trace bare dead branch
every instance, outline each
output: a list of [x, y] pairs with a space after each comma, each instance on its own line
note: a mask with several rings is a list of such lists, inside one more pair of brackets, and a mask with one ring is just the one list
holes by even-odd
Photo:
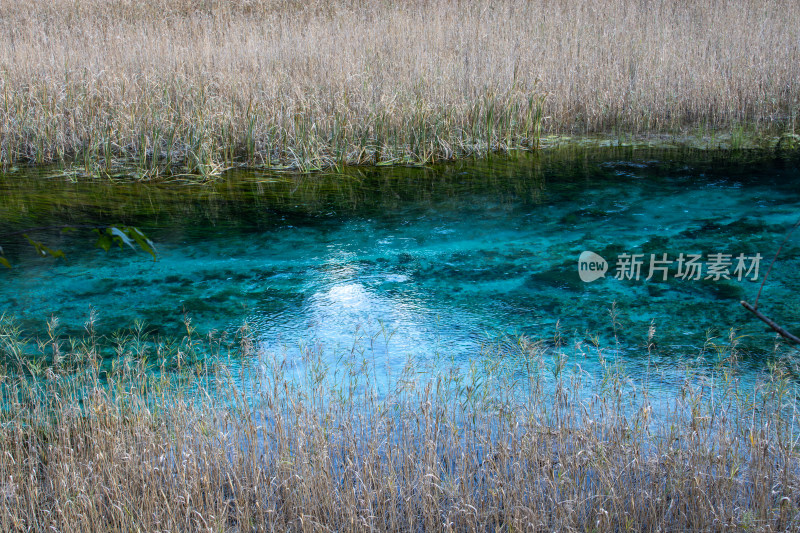
[[800, 338], [792, 334], [759, 311], [754, 306], [743, 300], [740, 302], [742, 306], [768, 325], [771, 328], [783, 337], [795, 343], [800, 344]]

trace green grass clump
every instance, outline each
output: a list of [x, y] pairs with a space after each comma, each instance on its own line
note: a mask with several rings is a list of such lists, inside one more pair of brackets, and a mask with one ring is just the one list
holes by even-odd
[[794, 386], [780, 366], [750, 391], [736, 382], [736, 348], [721, 346], [712, 388], [690, 369], [658, 403], [647, 386], [632, 384], [611, 364], [588, 395], [579, 372], [570, 372], [560, 349], [521, 339], [513, 347], [486, 354], [471, 370], [440, 367], [438, 372], [420, 374], [413, 362], [396, 376], [381, 380], [357, 350], [345, 355], [337, 368], [327, 367], [313, 348], [297, 361], [277, 360], [259, 351], [246, 331], [236, 339], [198, 338], [190, 327], [184, 339], [171, 343], [155, 342], [139, 330], [111, 339], [97, 337], [90, 322], [84, 339], [59, 339], [55, 323], [37, 345], [4, 320], [0, 329], [2, 412], [0, 431], [0, 526], [4, 531], [257, 530], [365, 530], [718, 531], [723, 530], [786, 531], [800, 527], [800, 480]]

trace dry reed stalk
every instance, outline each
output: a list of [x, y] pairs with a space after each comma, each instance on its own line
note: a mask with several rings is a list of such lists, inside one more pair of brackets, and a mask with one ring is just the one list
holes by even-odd
[[[514, 353], [488, 359], [477, 372], [452, 371], [421, 378], [411, 366], [387, 387], [372, 381], [357, 357], [345, 362], [337, 378], [313, 350], [305, 352], [299, 375], [283, 361], [267, 361], [246, 335], [235, 345], [216, 339], [197, 339], [192, 333], [170, 349], [137, 332], [115, 342], [94, 336], [91, 323], [86, 338], [68, 342], [51, 334], [32, 350], [7, 319], [0, 320], [2, 419], [0, 433], [0, 526], [4, 531], [257, 530], [362, 530], [721, 531], [792, 531], [800, 525], [800, 475], [797, 446], [796, 392], [788, 375], [777, 366], [757, 388], [747, 391], [737, 381], [735, 348], [723, 345], [712, 392], [690, 371], [662, 405], [651, 403], [648, 390], [627, 385], [612, 364], [593, 395], [581, 393], [580, 377], [554, 361], [555, 352], [521, 338]], [[252, 373], [197, 357], [202, 353], [217, 361], [227, 360], [231, 352], [255, 364]], [[97, 353], [110, 348], [115, 353], [114, 364], [102, 364]]]
[[187, 0], [5, 0], [0, 7], [0, 163], [76, 161], [90, 173], [107, 173], [122, 162], [133, 163], [146, 178], [178, 168], [206, 176], [236, 163], [309, 169], [360, 163], [419, 163], [518, 147], [536, 147], [542, 133], [635, 133], [732, 131], [743, 124], [756, 130], [792, 130], [800, 101], [800, 6], [794, 0], [681, 2], [677, 0], [516, 1], [306, 2]]

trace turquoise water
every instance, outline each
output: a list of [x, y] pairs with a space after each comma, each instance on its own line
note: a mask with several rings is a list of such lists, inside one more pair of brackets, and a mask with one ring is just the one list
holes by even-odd
[[[409, 357], [469, 361], [480, 356], [482, 346], [524, 335], [534, 339], [552, 339], [558, 330], [565, 344], [601, 342], [636, 369], [643, 362], [649, 327], [654, 326], [657, 357], [666, 362], [696, 357], [711, 336], [724, 345], [735, 328], [749, 366], [760, 369], [773, 356], [775, 335], [738, 305], [740, 299], [754, 300], [764, 273], [786, 232], [800, 218], [800, 160], [794, 155], [594, 149], [462, 162], [434, 167], [356, 170], [343, 174], [296, 176], [234, 170], [212, 185], [72, 183], [43, 170], [10, 172], [0, 180], [0, 234], [38, 226], [126, 224], [138, 226], [157, 244], [158, 260], [129, 249], [96, 250], [91, 230], [40, 230], [30, 236], [66, 252], [66, 261], [39, 257], [19, 235], [5, 235], [0, 243], [15, 268], [0, 270], [0, 311], [14, 317], [30, 334], [43, 334], [48, 317], [59, 316], [62, 335], [80, 335], [91, 310], [98, 315], [97, 329], [105, 335], [143, 320], [151, 334], [165, 338], [183, 334], [187, 316], [199, 332], [236, 332], [246, 321], [264, 351], [293, 356], [302, 344], [316, 343], [332, 362], [360, 342], [381, 367], [401, 368]], [[672, 263], [668, 281], [645, 280], [650, 254], [675, 259], [682, 254], [701, 254], [705, 264], [712, 253], [762, 255], [758, 280], [675, 279], [677, 263]], [[800, 232], [786, 244], [764, 289], [759, 307], [786, 328], [800, 333]], [[587, 284], [578, 277], [578, 256], [588, 249], [609, 261], [607, 276]], [[614, 279], [615, 261], [623, 253], [645, 255], [641, 279]]]

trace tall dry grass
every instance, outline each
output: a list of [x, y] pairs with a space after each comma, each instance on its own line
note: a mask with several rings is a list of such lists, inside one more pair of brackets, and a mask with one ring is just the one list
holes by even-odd
[[[245, 334], [234, 345], [221, 339], [197, 339], [192, 333], [175, 345], [158, 344], [138, 330], [114, 340], [96, 337], [90, 322], [84, 339], [61, 340], [52, 321], [47, 336], [32, 348], [9, 321], [0, 319], [2, 414], [0, 431], [0, 527], [4, 531], [249, 531], [253, 530], [418, 531], [490, 530], [581, 531], [796, 531], [800, 523], [800, 465], [797, 446], [796, 387], [779, 367], [755, 388], [742, 387], [737, 378], [735, 349], [721, 345], [714, 380], [703, 383], [693, 371], [675, 383], [668, 402], [653, 404], [646, 388], [626, 383], [615, 365], [607, 365], [594, 395], [582, 394], [581, 374], [569, 372], [557, 350], [521, 339], [516, 349], [467, 372], [453, 369], [423, 377], [411, 366], [387, 383], [371, 379], [376, 373], [357, 351], [344, 358], [337, 371], [324, 365], [315, 349], [305, 351], [300, 365], [263, 357]], [[239, 365], [224, 365], [231, 353], [255, 362], [252, 371], [229, 373]], [[101, 361], [102, 351], [114, 353], [112, 360]], [[199, 355], [212, 356], [217, 363], [203, 362]]]
[[175, 167], [206, 175], [234, 163], [311, 168], [357, 163], [418, 162], [537, 144], [541, 131], [637, 133], [725, 130], [743, 124], [757, 128], [793, 128], [800, 102], [800, 5], [794, 0], [745, 0], [684, 2], [677, 0], [410, 1], [406, 2], [254, 0], [3, 0], [0, 11], [0, 162], [77, 160], [93, 171], [107, 170], [121, 161], [132, 162], [147, 176]]

